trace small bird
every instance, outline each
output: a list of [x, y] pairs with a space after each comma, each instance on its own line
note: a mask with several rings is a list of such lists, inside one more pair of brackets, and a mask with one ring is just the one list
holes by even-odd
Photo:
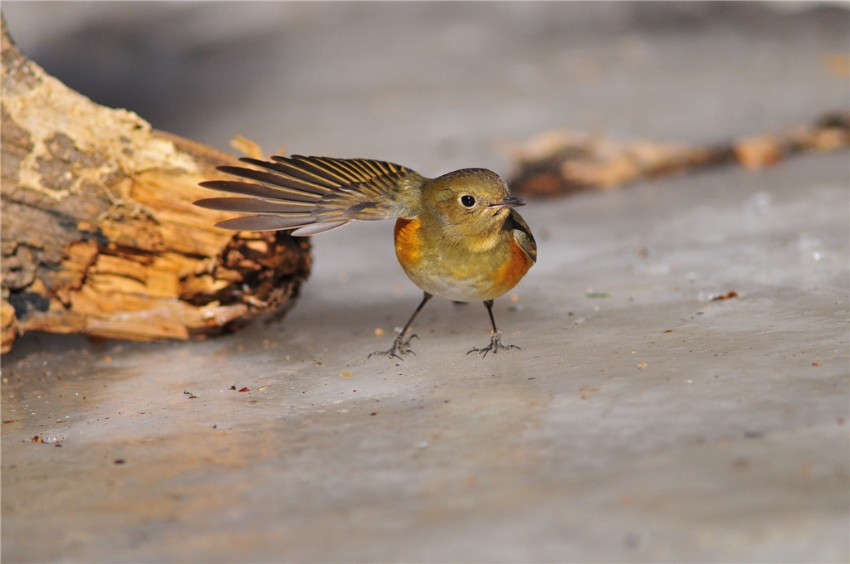
[[462, 169], [431, 179], [400, 165], [371, 159], [346, 159], [294, 155], [273, 156], [267, 161], [247, 157], [239, 160], [256, 167], [220, 166], [219, 171], [247, 180], [214, 180], [202, 182], [202, 187], [242, 195], [238, 197], [218, 197], [199, 200], [195, 204], [204, 208], [253, 214], [218, 222], [217, 227], [242, 231], [291, 230], [292, 236], [310, 236], [336, 229], [356, 220], [395, 219], [394, 239], [397, 258], [409, 279], [424, 292], [423, 298], [389, 349], [372, 353], [398, 358], [412, 352], [410, 342], [417, 335], [407, 335], [417, 315], [433, 296], [457, 302], [483, 301], [489, 315], [492, 331], [489, 345], [468, 351], [482, 354], [520, 347], [502, 344], [492, 311], [493, 301], [514, 287], [536, 261], [536, 243], [527, 224], [514, 208], [525, 204], [524, 200], [510, 195], [506, 183], [494, 172], [481, 168]]

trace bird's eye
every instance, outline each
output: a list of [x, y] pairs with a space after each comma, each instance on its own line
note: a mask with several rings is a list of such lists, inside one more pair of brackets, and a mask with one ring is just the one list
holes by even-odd
[[462, 205], [468, 208], [470, 208], [475, 205], [475, 201], [476, 202], [474, 197], [470, 195], [465, 195], [461, 196], [460, 201]]

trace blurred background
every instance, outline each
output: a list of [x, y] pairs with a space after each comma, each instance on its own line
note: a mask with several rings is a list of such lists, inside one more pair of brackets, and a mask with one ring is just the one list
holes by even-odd
[[844, 3], [793, 2], [413, 3], [357, 3], [6, 2], [3, 7], [12, 35], [25, 53], [66, 84], [107, 106], [130, 108], [158, 128], [224, 149], [236, 133], [259, 142], [265, 151], [390, 159], [430, 175], [466, 166], [488, 166], [504, 174], [511, 168], [504, 148], [550, 129], [567, 129], [618, 137], [709, 143], [809, 122], [826, 111], [847, 108], [848, 12]]
[[[463, 353], [485, 337], [485, 310], [434, 300], [417, 320], [417, 353], [403, 363], [367, 361], [366, 353], [384, 347], [421, 297], [394, 260], [389, 222], [372, 222], [312, 240], [316, 265], [298, 303], [281, 324], [256, 324], [225, 338], [189, 343], [130, 344], [27, 335], [3, 363], [3, 559], [9, 561], [423, 561], [749, 561], [848, 562], [848, 494], [848, 163], [846, 150], [788, 158], [756, 172], [734, 166], [561, 200], [533, 201], [522, 212], [540, 244], [540, 260], [512, 296], [497, 301], [497, 319], [524, 350], [479, 361]], [[337, 3], [5, 2], [2, 7], [11, 33], [23, 52], [65, 83], [105, 106], [129, 108], [159, 128], [226, 151], [237, 133], [258, 142], [265, 151], [393, 160], [430, 176], [463, 167], [489, 167], [508, 177], [516, 165], [511, 148], [549, 130], [583, 131], [606, 139], [676, 141], [709, 146], [746, 136], [786, 130], [850, 108], [850, 13], [847, 2]], [[67, 437], [59, 449], [31, 442], [35, 435]], [[67, 343], [62, 355], [50, 353], [54, 342]]]

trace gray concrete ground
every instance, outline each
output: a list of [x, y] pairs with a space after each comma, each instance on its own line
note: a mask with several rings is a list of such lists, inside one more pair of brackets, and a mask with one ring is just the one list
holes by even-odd
[[[2, 412], [2, 445], [2, 557], [4, 561], [756, 561], [845, 562], [850, 558], [850, 484], [848, 330], [850, 172], [847, 153], [796, 157], [760, 173], [728, 168], [558, 201], [537, 201], [522, 210], [540, 244], [540, 260], [514, 293], [496, 302], [497, 320], [520, 350], [481, 359], [464, 353], [487, 340], [485, 308], [432, 301], [417, 322], [416, 354], [402, 362], [366, 358], [367, 352], [386, 347], [420, 297], [393, 259], [389, 225], [359, 225], [314, 239], [316, 267], [300, 302], [281, 325], [254, 325], [236, 335], [201, 343], [94, 343], [82, 338], [29, 335], [3, 361]], [[117, 95], [159, 126], [221, 147], [236, 132], [259, 140], [266, 149], [392, 159], [432, 175], [459, 166], [483, 165], [510, 172], [502, 146], [556, 126], [605, 134], [704, 142], [805, 123], [825, 111], [850, 109], [847, 81], [830, 62], [847, 54], [849, 31], [844, 9], [761, 4], [123, 5], [5, 4], [4, 11], [21, 46], [51, 71], [93, 96]], [[62, 442], [32, 443], [35, 435]], [[738, 298], [713, 300], [732, 290]]]

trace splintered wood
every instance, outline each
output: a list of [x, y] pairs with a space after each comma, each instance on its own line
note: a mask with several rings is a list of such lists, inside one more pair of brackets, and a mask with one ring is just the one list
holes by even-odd
[[282, 232], [236, 234], [213, 227], [229, 215], [196, 207], [191, 203], [210, 194], [197, 183], [218, 176], [215, 165], [236, 163], [234, 158], [193, 142], [153, 130], [150, 125], [131, 112], [102, 107], [71, 90], [24, 57], [10, 39], [3, 20], [2, 173], [2, 351], [9, 351], [17, 335], [34, 330], [142, 340], [204, 336], [231, 329], [264, 312], [283, 313], [291, 305], [310, 269], [309, 243]]
[[729, 143], [706, 147], [690, 146], [684, 144], [642, 140], [631, 142], [618, 142], [585, 134], [557, 131], [544, 134], [522, 145], [508, 150], [517, 163], [517, 170], [509, 183], [514, 192], [538, 196], [557, 196], [592, 188], [612, 188], [644, 179], [697, 170], [709, 166], [739, 164], [749, 169], [758, 169], [773, 165], [790, 155], [806, 151], [831, 151], [850, 147], [850, 114], [830, 114], [810, 126], [801, 127], [777, 134], [746, 137]]

